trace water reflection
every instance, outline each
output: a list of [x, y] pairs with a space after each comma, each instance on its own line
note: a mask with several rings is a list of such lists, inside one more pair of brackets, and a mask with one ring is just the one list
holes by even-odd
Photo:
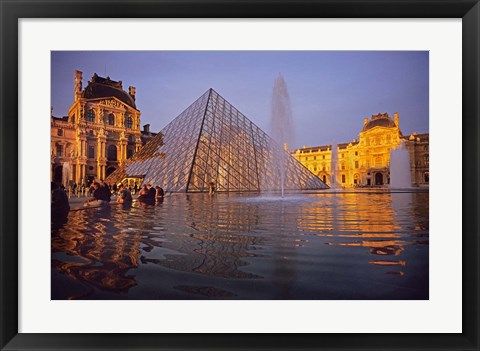
[[163, 202], [149, 208], [129, 207], [113, 204], [109, 207], [70, 212], [67, 225], [52, 229], [52, 299], [78, 298], [99, 299], [199, 299], [203, 298], [236, 299], [428, 299], [428, 193], [320, 193], [299, 195], [279, 201], [269, 201], [253, 195], [238, 195], [176, 194], [166, 197]]

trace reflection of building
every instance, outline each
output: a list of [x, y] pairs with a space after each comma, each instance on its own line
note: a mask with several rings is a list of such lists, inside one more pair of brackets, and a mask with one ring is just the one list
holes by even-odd
[[[338, 150], [335, 175], [336, 175], [336, 183], [346, 187], [357, 186], [369, 186], [389, 184], [390, 180], [390, 152], [399, 146], [403, 141], [409, 153], [412, 185], [417, 186], [429, 185], [429, 134], [413, 134], [409, 136], [403, 136], [399, 127], [399, 115], [395, 112], [393, 121], [386, 113], [372, 116], [370, 120], [365, 117], [363, 129], [359, 134], [359, 140], [355, 139], [351, 142], [338, 144]], [[332, 171], [331, 166], [332, 145], [324, 145], [326, 146], [306, 147], [293, 151], [292, 155], [327, 184], [330, 184]]]
[[152, 135], [149, 131], [149, 125], [144, 126], [144, 132], [140, 132], [140, 111], [136, 108], [135, 97], [135, 87], [130, 86], [128, 92], [123, 90], [122, 82], [100, 77], [96, 73], [82, 90], [82, 72], [75, 70], [74, 81], [74, 101], [68, 112], [68, 116], [61, 118], [51, 116], [51, 180], [58, 182], [72, 181], [77, 183], [94, 178], [105, 178], [141, 148], [143, 137], [147, 142]]
[[[106, 182], [115, 183], [134, 178], [144, 182], [160, 186], [166, 191], [183, 192], [208, 192], [210, 183], [213, 182], [216, 190], [224, 192], [241, 191], [279, 190], [283, 184], [285, 189], [292, 190], [323, 189], [327, 186], [286, 152], [277, 146], [271, 138], [234, 107], [213, 90], [211, 88], [170, 123], [134, 156], [108, 178]], [[284, 183], [280, 182], [284, 175]], [[284, 174], [279, 170], [284, 168]]]

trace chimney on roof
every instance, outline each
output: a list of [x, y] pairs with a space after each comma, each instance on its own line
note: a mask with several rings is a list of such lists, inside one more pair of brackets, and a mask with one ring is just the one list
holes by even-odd
[[368, 122], [368, 118], [364, 118], [364, 127]]
[[82, 72], [78, 70], [75, 70], [74, 73], [74, 101], [76, 101], [81, 97], [82, 89]]
[[134, 100], [135, 100], [136, 88], [133, 86], [129, 86], [129, 94], [133, 99]]
[[144, 130], [144, 133], [150, 133], [150, 129], [148, 128], [150, 128], [150, 124], [147, 124], [143, 126]]
[[394, 121], [396, 126], [399, 127], [399, 116], [398, 112], [395, 112], [394, 115]]

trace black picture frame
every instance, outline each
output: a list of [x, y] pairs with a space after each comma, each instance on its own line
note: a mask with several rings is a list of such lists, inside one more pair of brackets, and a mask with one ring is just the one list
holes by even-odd
[[[28, 1], [0, 0], [1, 29], [0, 144], [0, 228], [0, 346], [2, 350], [52, 350], [56, 349], [95, 350], [169, 350], [254, 349], [377, 350], [440, 350], [479, 350], [479, 242], [478, 238], [479, 152], [479, 81], [480, 6], [477, 0], [296, 0], [230, 0], [182, 0], [172, 1], [162, 0], [90, 1], [68, 0], [32, 0]], [[462, 79], [463, 97], [462, 134], [463, 161], [462, 178], [462, 237], [463, 263], [462, 318], [463, 333], [457, 334], [196, 334], [18, 334], [18, 187], [18, 116], [18, 18], [116, 18], [294, 18], [462, 18]], [[449, 191], [460, 191], [450, 188], [445, 190], [445, 202]], [[452, 122], [460, 123], [459, 116], [454, 116]], [[49, 112], [39, 110], [39, 115]]]

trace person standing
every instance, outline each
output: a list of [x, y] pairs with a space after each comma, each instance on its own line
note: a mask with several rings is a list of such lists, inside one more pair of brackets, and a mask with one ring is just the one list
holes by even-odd
[[51, 182], [51, 222], [66, 222], [67, 217], [70, 209], [69, 202], [66, 192], [59, 187], [55, 182]]
[[210, 195], [214, 194], [215, 190], [215, 185], [213, 181], [209, 183], [209, 193]]
[[156, 196], [157, 200], [159, 198], [163, 198], [164, 196], [164, 192], [163, 188], [159, 187], [161, 186], [156, 186], [155, 188], [156, 192]]
[[119, 184], [118, 189], [119, 196], [118, 197], [116, 201], [118, 203], [131, 203], [132, 201], [132, 197], [130, 192], [123, 184]]
[[151, 184], [147, 184], [147, 190], [148, 190], [147, 194], [148, 202], [151, 203], [155, 204], [156, 196], [156, 192], [155, 188], [153, 188]]

